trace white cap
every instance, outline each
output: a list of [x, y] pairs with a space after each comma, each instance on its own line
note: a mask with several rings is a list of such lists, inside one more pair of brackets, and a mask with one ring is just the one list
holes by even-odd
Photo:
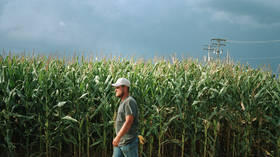
[[130, 86], [130, 81], [128, 79], [124, 78], [119, 78], [116, 83], [115, 83], [111, 85], [115, 87], [119, 86], [124, 85], [128, 87]]

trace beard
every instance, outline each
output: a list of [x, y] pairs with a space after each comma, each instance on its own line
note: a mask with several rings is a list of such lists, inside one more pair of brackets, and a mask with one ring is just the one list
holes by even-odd
[[122, 91], [121, 94], [117, 95], [117, 97], [122, 98], [124, 94]]

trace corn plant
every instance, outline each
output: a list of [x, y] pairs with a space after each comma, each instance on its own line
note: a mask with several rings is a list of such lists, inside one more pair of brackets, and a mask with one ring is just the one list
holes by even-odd
[[227, 156], [280, 156], [280, 80], [262, 68], [254, 69], [246, 65], [236, 64], [228, 64], [218, 61], [213, 61], [206, 65], [197, 60], [174, 58], [170, 60], [158, 59], [146, 61], [122, 58], [81, 58], [77, 57], [69, 58], [58, 58], [42, 56], [18, 56], [10, 54], [0, 56], [0, 155], [13, 157], [20, 156], [32, 157], [73, 156], [82, 157], [86, 156], [107, 157], [112, 155], [112, 141], [115, 136], [114, 125], [114, 115], [121, 100], [115, 97], [114, 88], [110, 85], [120, 77], [126, 77], [132, 82], [131, 95], [137, 100], [139, 111], [139, 134], [143, 135], [147, 141], [144, 145], [139, 145], [139, 153], [140, 157], [169, 156], [202, 156], [206, 157]]

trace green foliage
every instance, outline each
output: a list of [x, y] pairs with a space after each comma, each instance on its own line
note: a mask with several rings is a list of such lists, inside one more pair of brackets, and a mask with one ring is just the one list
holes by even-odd
[[241, 65], [235, 65], [213, 62], [206, 65], [193, 60], [180, 60], [175, 59], [171, 62], [164, 60], [156, 60], [152, 62], [135, 61], [124, 59], [104, 59], [92, 61], [82, 60], [78, 62], [76, 57], [71, 61], [42, 57], [36, 57], [0, 56], [0, 151], [9, 156], [80, 156], [112, 156], [112, 141], [115, 135], [113, 125], [113, 117], [120, 101], [115, 96], [111, 83], [116, 81], [120, 77], [127, 77], [132, 82], [131, 93], [138, 103], [140, 124], [139, 133], [147, 139], [147, 143], [140, 146], [140, 156], [245, 156], [279, 156], [280, 142], [280, 80], [272, 77], [271, 73]]

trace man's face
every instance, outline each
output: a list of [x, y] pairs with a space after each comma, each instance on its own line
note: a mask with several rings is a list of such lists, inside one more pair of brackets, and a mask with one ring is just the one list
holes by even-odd
[[124, 90], [123, 92], [123, 87], [122, 86], [118, 86], [116, 87], [115, 88], [116, 96], [118, 97], [122, 97]]

